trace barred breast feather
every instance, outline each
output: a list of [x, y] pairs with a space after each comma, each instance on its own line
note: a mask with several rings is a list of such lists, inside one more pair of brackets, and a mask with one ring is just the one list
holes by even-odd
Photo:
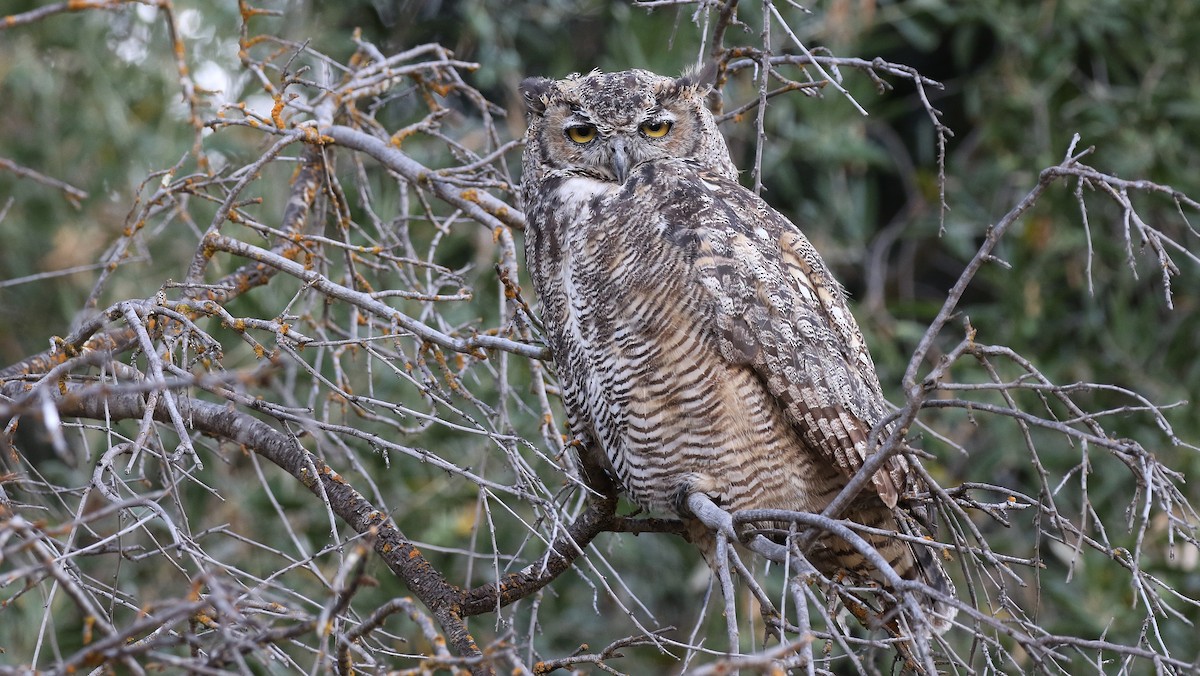
[[[726, 509], [772, 508], [818, 512], [843, 488], [848, 473], [859, 467], [872, 421], [882, 417], [877, 383], [858, 369], [871, 364], [855, 328], [833, 331], [826, 316], [839, 312], [852, 323], [837, 287], [827, 288], [803, 273], [824, 270], [801, 233], [745, 189], [723, 177], [703, 174], [688, 161], [647, 163], [620, 188], [580, 177], [548, 181], [548, 213], [533, 215], [546, 225], [529, 234], [530, 257], [538, 261], [533, 281], [541, 299], [565, 399], [607, 454], [612, 470], [633, 501], [652, 511], [677, 511], [689, 492], [702, 491]], [[885, 555], [904, 575], [909, 547], [891, 542]], [[869, 525], [895, 529], [889, 510], [876, 509]], [[619, 228], [597, 214], [627, 213]], [[746, 232], [746, 223], [765, 223], [775, 231]], [[885, 482], [893, 506], [898, 476]], [[657, 201], [656, 210], [638, 210], [631, 205]]]

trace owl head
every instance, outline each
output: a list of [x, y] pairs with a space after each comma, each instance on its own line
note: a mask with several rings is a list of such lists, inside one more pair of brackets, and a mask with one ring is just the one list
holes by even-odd
[[706, 104], [713, 80], [708, 70], [676, 78], [660, 76], [642, 69], [611, 73], [593, 72], [583, 76], [577, 74], [558, 81], [542, 78], [527, 78], [519, 87], [526, 102], [529, 120], [524, 161], [525, 180], [540, 181], [552, 176], [581, 176], [620, 184], [643, 163], [674, 159], [694, 161], [704, 168], [735, 178], [736, 174], [725, 143]]

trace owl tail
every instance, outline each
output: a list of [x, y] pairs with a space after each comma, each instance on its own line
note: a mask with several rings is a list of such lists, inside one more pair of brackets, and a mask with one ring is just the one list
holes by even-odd
[[[915, 579], [927, 585], [942, 596], [955, 597], [955, 588], [941, 560], [941, 551], [918, 545], [913, 548], [913, 569], [915, 573]], [[929, 627], [934, 634], [942, 634], [950, 628], [958, 610], [942, 600], [925, 595], [921, 600], [929, 623]]]
[[[900, 577], [926, 584], [941, 597], [955, 597], [955, 588], [941, 560], [940, 551], [920, 545], [911, 545], [903, 540], [876, 534], [864, 534], [864, 538], [889, 562]], [[847, 543], [839, 538], [827, 535], [820, 538], [809, 552], [810, 562], [827, 577], [836, 578], [846, 574], [859, 581], [872, 580], [883, 586], [888, 586], [885, 578], [869, 568], [864, 557]], [[927, 624], [917, 631], [926, 639], [931, 634], [942, 634], [950, 628], [957, 612], [956, 608], [934, 596], [918, 594], [918, 601], [924, 611]], [[715, 571], [718, 564], [716, 538], [713, 531], [697, 518], [684, 518], [688, 538], [700, 551], [709, 567]], [[868, 508], [855, 515], [855, 520], [877, 528], [893, 531], [899, 531], [894, 512], [878, 502], [873, 509]], [[885, 625], [890, 624], [887, 620], [893, 609], [885, 608], [882, 614]], [[858, 618], [869, 623], [878, 622], [879, 616], [870, 622], [866, 616]], [[897, 634], [906, 633], [894, 624]]]
[[[919, 582], [929, 587], [940, 597], [918, 593], [918, 600], [925, 614], [928, 625], [917, 631], [926, 637], [930, 634], [941, 634], [950, 628], [958, 610], [939, 598], [956, 596], [954, 586], [942, 562], [941, 550], [935, 549], [884, 535], [871, 533], [862, 535], [882, 556], [902, 579]], [[876, 528], [919, 536], [924, 534], [908, 515], [898, 517], [903, 525], [897, 523], [898, 514], [877, 500], [865, 505], [852, 516], [853, 520]], [[832, 539], [828, 549], [837, 559], [834, 565], [847, 571], [854, 577], [871, 579], [885, 587], [889, 585], [878, 571], [871, 569], [864, 559], [846, 543], [838, 539]], [[826, 560], [816, 565], [825, 572], [831, 562]]]

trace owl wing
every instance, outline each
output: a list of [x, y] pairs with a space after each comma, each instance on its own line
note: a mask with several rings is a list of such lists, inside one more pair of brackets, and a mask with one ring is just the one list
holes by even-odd
[[[724, 359], [751, 367], [782, 406], [791, 424], [797, 428], [809, 449], [820, 453], [850, 477], [857, 471], [872, 450], [867, 443], [872, 427], [888, 414], [875, 369], [861, 333], [845, 301], [845, 292], [829, 273], [816, 251], [796, 226], [736, 182], [704, 176], [706, 185], [716, 193], [710, 217], [696, 231], [696, 272], [711, 301], [714, 336]], [[883, 503], [893, 508], [908, 481], [908, 462], [899, 455], [892, 457], [871, 479]]]

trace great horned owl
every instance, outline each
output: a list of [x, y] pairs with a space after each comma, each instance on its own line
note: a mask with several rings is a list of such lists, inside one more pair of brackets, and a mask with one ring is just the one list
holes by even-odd
[[[686, 504], [689, 494], [701, 492], [727, 511], [763, 508], [821, 512], [874, 449], [867, 447], [869, 433], [888, 413], [875, 368], [841, 289], [801, 230], [737, 181], [737, 171], [705, 100], [710, 88], [703, 75], [670, 78], [639, 70], [552, 79], [529, 78], [520, 85], [529, 113], [521, 184], [527, 220], [526, 257], [557, 371], [571, 432], [588, 449], [601, 448], [606, 465], [632, 500], [647, 510], [674, 513], [696, 526]], [[893, 456], [845, 515], [856, 522], [891, 531], [912, 521], [897, 502], [904, 491], [920, 488], [904, 456]], [[947, 593], [953, 593], [943, 568], [927, 549], [893, 538], [871, 535], [866, 537], [903, 578], [922, 580]], [[874, 577], [863, 557], [839, 538], [820, 538], [808, 558], [828, 577], [843, 573], [864, 582]], [[948, 626], [951, 611], [931, 603], [937, 630]]]

